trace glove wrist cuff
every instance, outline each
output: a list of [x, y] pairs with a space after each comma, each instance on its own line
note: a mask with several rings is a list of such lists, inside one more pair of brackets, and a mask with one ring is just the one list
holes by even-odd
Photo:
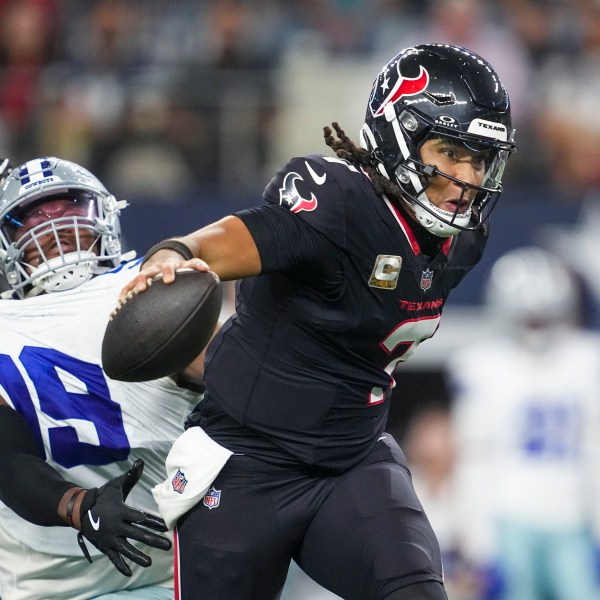
[[91, 509], [96, 502], [98, 488], [90, 488], [90, 489], [84, 490], [85, 494], [81, 502], [79, 510], [79, 514], [80, 522], [82, 522], [83, 518], [87, 511]]
[[76, 519], [76, 515], [80, 515], [79, 510], [75, 510], [78, 499], [84, 494], [85, 494], [86, 490], [82, 488], [77, 488], [71, 495], [68, 501], [65, 512], [66, 516], [66, 520], [68, 525], [76, 529], [80, 529], [81, 519]]

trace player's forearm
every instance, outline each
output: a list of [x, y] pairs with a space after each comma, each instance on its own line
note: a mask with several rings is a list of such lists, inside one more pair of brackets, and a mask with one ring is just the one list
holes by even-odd
[[147, 252], [141, 264], [139, 273], [126, 285], [120, 290], [119, 303], [123, 302], [133, 294], [143, 292], [148, 288], [149, 282], [154, 276], [161, 276], [166, 284], [174, 282], [177, 269], [184, 268], [192, 268], [201, 271], [212, 270], [224, 282], [261, 274], [261, 259], [252, 235], [240, 218], [233, 216], [229, 216], [183, 237], [169, 239], [152, 246]]
[[228, 216], [193, 233], [177, 239], [188, 246], [194, 257], [199, 258], [207, 263], [210, 269], [216, 273], [223, 280], [234, 280], [261, 274], [261, 264], [259, 254], [251, 234], [241, 219], [235, 216]]
[[21, 517], [32, 523], [43, 526], [63, 526], [67, 524], [65, 511], [62, 518], [59, 512], [59, 506], [66, 496], [64, 510], [74, 488], [81, 489], [73, 483], [66, 480], [41, 457], [34, 438], [22, 416], [7, 405], [0, 405], [0, 471], [0, 500]]

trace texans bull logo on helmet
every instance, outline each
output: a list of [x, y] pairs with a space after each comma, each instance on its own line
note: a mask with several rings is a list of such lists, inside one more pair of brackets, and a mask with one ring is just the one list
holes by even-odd
[[[398, 73], [398, 78], [390, 91], [389, 86], [390, 78], [387, 68], [382, 71], [377, 79], [370, 98], [369, 107], [373, 116], [376, 117], [381, 116], [384, 112], [385, 106], [389, 103], [394, 104], [404, 97], [418, 94], [423, 92], [427, 87], [429, 83], [429, 75], [426, 69], [421, 65], [419, 75], [413, 78], [403, 76], [400, 70], [400, 61], [397, 61], [395, 66]], [[381, 94], [388, 92], [386, 96], [381, 100]]]

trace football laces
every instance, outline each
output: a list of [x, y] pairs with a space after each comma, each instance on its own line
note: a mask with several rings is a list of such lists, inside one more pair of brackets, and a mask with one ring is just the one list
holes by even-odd
[[[135, 289], [129, 291], [126, 295], [124, 299], [120, 299], [115, 307], [109, 316], [109, 321], [111, 321], [115, 318], [118, 313], [122, 308], [130, 299], [139, 294], [139, 290]], [[146, 281], [148, 287], [150, 287], [153, 281], [152, 278], [148, 278]]]

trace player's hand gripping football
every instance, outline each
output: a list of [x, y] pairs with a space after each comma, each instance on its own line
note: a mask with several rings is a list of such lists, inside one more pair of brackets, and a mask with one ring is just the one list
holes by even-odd
[[151, 558], [130, 543], [128, 539], [135, 540], [159, 549], [168, 550], [172, 547], [170, 540], [149, 530], [167, 532], [167, 527], [160, 517], [137, 510], [125, 504], [125, 500], [133, 487], [141, 477], [145, 462], [139, 458], [126, 473], [110, 480], [101, 487], [87, 490], [80, 507], [81, 530], [78, 535], [78, 542], [88, 561], [93, 562], [83, 540], [83, 536], [108, 557], [117, 569], [124, 575], [130, 577], [132, 573], [123, 556], [143, 567], [151, 566]]
[[169, 284], [174, 282], [176, 277], [176, 271], [180, 269], [193, 269], [198, 271], [205, 272], [210, 270], [209, 265], [204, 261], [198, 258], [194, 258], [187, 260], [175, 251], [163, 249], [144, 261], [139, 272], [120, 292], [118, 303], [124, 303], [134, 295], [145, 291], [151, 284], [152, 277], [160, 276], [165, 284]]

